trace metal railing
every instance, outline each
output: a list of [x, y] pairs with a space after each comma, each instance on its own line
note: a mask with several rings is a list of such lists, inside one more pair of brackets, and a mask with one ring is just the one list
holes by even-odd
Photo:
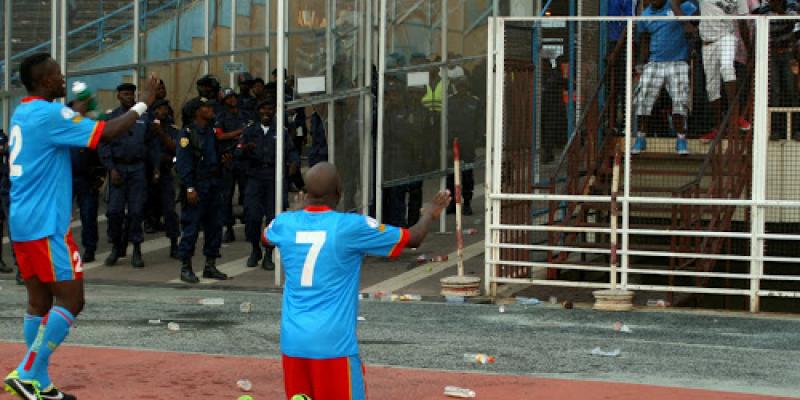
[[[102, 50], [107, 37], [132, 29], [133, 25], [133, 21], [124, 23], [110, 30], [106, 30], [106, 23], [113, 18], [121, 16], [128, 12], [132, 12], [134, 5], [134, 1], [126, 5], [108, 13], [96, 19], [86, 23], [67, 32], [67, 38], [74, 37], [92, 29], [97, 29], [97, 34], [92, 38], [68, 50], [68, 55], [72, 55], [92, 46], [97, 46], [98, 51]], [[155, 8], [149, 10], [143, 9], [139, 19], [143, 22], [165, 10], [172, 8], [176, 5], [185, 1], [183, 0], [167, 0], [162, 4]], [[51, 48], [51, 41], [49, 40], [28, 49], [15, 53], [10, 57], [10, 61], [17, 61], [38, 52], [46, 51]], [[3, 60], [0, 63], [0, 70], [5, 67], [7, 61]], [[147, 0], [140, 0], [146, 7]]]
[[[627, 290], [688, 294], [694, 296], [709, 294], [747, 297], [750, 311], [758, 311], [762, 297], [800, 297], [800, 273], [765, 273], [765, 264], [800, 263], [800, 252], [765, 256], [767, 240], [800, 241], [800, 235], [766, 233], [766, 211], [773, 209], [800, 210], [800, 199], [766, 199], [769, 113], [800, 112], [800, 107], [767, 107], [770, 21], [788, 17], [747, 16], [724, 18], [734, 20], [746, 19], [754, 21], [756, 38], [753, 57], [754, 92], [748, 99], [754, 111], [752, 131], [742, 133], [735, 124], [723, 124], [720, 135], [705, 149], [703, 157], [683, 158], [702, 162], [689, 183], [649, 196], [635, 195], [639, 189], [631, 189], [632, 163], [630, 152], [624, 152], [623, 189], [617, 199], [621, 205], [620, 249], [620, 286]], [[549, 185], [532, 186], [527, 192], [506, 191], [504, 171], [509, 168], [505, 155], [508, 114], [522, 99], [507, 96], [506, 22], [535, 24], [543, 18], [497, 18], [490, 21], [488, 83], [487, 168], [486, 259], [485, 288], [489, 295], [495, 295], [497, 284], [509, 283], [584, 288], [610, 288], [609, 245], [596, 238], [610, 236], [611, 229], [596, 221], [588, 226], [564, 222], [572, 214], [581, 213], [580, 207], [610, 207], [611, 196], [602, 191], [589, 190], [600, 178], [591, 179], [600, 170], [609, 149], [622, 142], [627, 150], [633, 143], [633, 25], [642, 18], [568, 17], [558, 19], [574, 23], [622, 21], [627, 23], [627, 42], [624, 138], [603, 141], [604, 145], [591, 141], [592, 130], [584, 121], [592, 114], [601, 115], [605, 110], [592, 99], [586, 104]], [[506, 223], [505, 205], [510, 202], [533, 204], [540, 201], [551, 205], [547, 222]], [[522, 267], [535, 271], [555, 269], [580, 273], [578, 280], [561, 280], [555, 275], [502, 276], [501, 270]], [[542, 233], [551, 238], [545, 243], [509, 241], [503, 239], [507, 232]], [[634, 222], [641, 217], [663, 219], [659, 227]], [[566, 190], [556, 190], [552, 181], [566, 174]], [[731, 250], [731, 240], [750, 244], [746, 250]], [[632, 240], [634, 236], [658, 238], [660, 244]], [[507, 256], [509, 250], [528, 254], [527, 260]], [[550, 254], [545, 261], [532, 259], [533, 252]], [[564, 239], [578, 235], [594, 238], [582, 242]], [[664, 259], [661, 265], [646, 265], [642, 260]], [[766, 283], [786, 283], [781, 289], [762, 287]], [[720, 19], [708, 17], [680, 17], [675, 20]], [[577, 149], [581, 151], [580, 157], [570, 157]], [[734, 227], [734, 221], [745, 222]]]

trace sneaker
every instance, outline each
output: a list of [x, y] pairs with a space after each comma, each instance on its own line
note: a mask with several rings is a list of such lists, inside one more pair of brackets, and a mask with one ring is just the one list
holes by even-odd
[[40, 398], [39, 391], [37, 387], [38, 383], [34, 381], [25, 381], [19, 378], [18, 372], [14, 369], [6, 378], [4, 382], [5, 384], [5, 390], [9, 393], [25, 400], [39, 400]]
[[680, 155], [689, 155], [687, 139], [683, 138], [679, 138], [676, 140], [676, 144], [675, 146], [676, 152]]
[[745, 117], [740, 116], [737, 122], [740, 130], [744, 131], [748, 131], [752, 129], [752, 127], [751, 123], [744, 118]]
[[712, 141], [717, 137], [719, 133], [717, 129], [715, 128], [714, 128], [706, 134], [701, 137], [700, 139], [705, 143], [711, 142]]
[[638, 154], [645, 150], [646, 150], [647, 145], [646, 138], [643, 136], [637, 136], [636, 140], [633, 146], [630, 151], [631, 154]]
[[76, 396], [62, 392], [52, 384], [46, 390], [40, 391], [39, 395], [41, 400], [77, 400]]

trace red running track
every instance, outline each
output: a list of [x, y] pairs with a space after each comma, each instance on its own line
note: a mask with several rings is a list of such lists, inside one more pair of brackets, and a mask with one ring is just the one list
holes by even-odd
[[[77, 395], [80, 400], [109, 400], [113, 399], [160, 400], [234, 400], [243, 394], [236, 385], [237, 380], [245, 378], [253, 382], [253, 389], [249, 394], [256, 400], [284, 399], [280, 362], [276, 359], [268, 359], [183, 353], [72, 346], [62, 346], [51, 360], [51, 373], [54, 381], [65, 391]], [[370, 400], [444, 400], [443, 389], [446, 385], [469, 387], [477, 392], [477, 399], [517, 400], [524, 399], [575, 400], [654, 400], [681, 399], [725, 400], [786, 399], [781, 397], [765, 396], [703, 390], [605, 382], [551, 379], [524, 376], [496, 375], [385, 367], [367, 367], [367, 381]], [[0, 356], [2, 371], [10, 371], [25, 350], [22, 344], [0, 342]], [[5, 399], [11, 397], [2, 392]]]

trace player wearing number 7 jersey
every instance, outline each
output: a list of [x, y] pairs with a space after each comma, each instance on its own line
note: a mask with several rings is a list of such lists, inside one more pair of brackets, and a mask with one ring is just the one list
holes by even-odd
[[[28, 303], [23, 328], [27, 351], [17, 368], [5, 378], [5, 389], [18, 397], [28, 400], [64, 400], [77, 398], [59, 391], [50, 381], [48, 366], [50, 355], [64, 341], [74, 320], [84, 305], [81, 259], [70, 230], [72, 200], [70, 147], [94, 148], [101, 139], [108, 140], [127, 132], [148, 107], [145, 103], [139, 103], [127, 113], [107, 122], [97, 122], [83, 117], [79, 112], [86, 111], [90, 99], [75, 101], [72, 109], [53, 101], [66, 95], [65, 80], [58, 63], [45, 53], [29, 56], [20, 64], [20, 77], [29, 94], [16, 109], [10, 121], [10, 236], [28, 295]], [[151, 76], [145, 86], [144, 100], [149, 104], [153, 101], [158, 80]]]
[[306, 394], [315, 400], [361, 400], [366, 398], [363, 370], [356, 339], [356, 327], [360, 270], [363, 257], [367, 255], [397, 257], [405, 246], [418, 247], [433, 223], [450, 202], [449, 192], [445, 191], [437, 194], [416, 225], [408, 230], [381, 224], [369, 217], [333, 211], [340, 199], [340, 181], [334, 165], [327, 163], [318, 163], [305, 174], [306, 189], [304, 210], [283, 213], [274, 219], [261, 237], [267, 246], [278, 246], [285, 269], [286, 279], [282, 307], [280, 346], [282, 351], [286, 398], [290, 399], [295, 394]]

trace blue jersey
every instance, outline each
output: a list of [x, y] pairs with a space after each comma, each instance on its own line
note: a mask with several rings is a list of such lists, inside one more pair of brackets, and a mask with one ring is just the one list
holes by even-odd
[[[646, 32], [650, 33], [650, 56], [648, 61], [655, 62], [666, 62], [683, 61], [688, 60], [689, 50], [683, 24], [689, 21], [667, 20], [645, 20], [637, 24], [638, 29], [642, 32]], [[664, 6], [660, 9], [654, 9], [652, 5], [647, 7], [642, 13], [642, 17], [654, 16], [658, 17], [669, 16], [675, 16], [669, 2], [665, 2]], [[696, 6], [688, 0], [681, 4], [681, 9], [684, 15], [691, 16], [695, 14], [697, 10]]]
[[309, 207], [302, 211], [285, 212], [276, 217], [264, 233], [266, 241], [279, 248], [286, 277], [282, 308], [280, 346], [283, 354], [293, 357], [321, 359], [358, 355], [356, 328], [360, 272], [363, 256], [370, 255], [396, 257], [406, 245], [409, 235], [407, 230], [381, 224], [369, 217], [332, 211], [326, 207]]
[[96, 147], [105, 123], [86, 119], [60, 103], [48, 102], [41, 98], [26, 97], [11, 117], [9, 138], [10, 154], [10, 217], [9, 221], [10, 237], [15, 241], [30, 241], [55, 235], [62, 236], [66, 234], [70, 224], [72, 204], [72, 184], [70, 147]]

